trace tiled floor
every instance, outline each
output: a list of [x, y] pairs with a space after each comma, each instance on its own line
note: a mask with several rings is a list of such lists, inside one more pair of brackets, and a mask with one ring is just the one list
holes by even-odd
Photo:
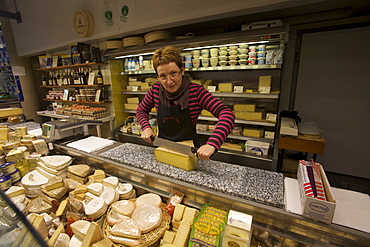
[[[343, 174], [335, 173], [326, 171], [326, 175], [328, 179], [331, 186], [333, 187], [346, 189], [355, 191], [368, 194], [370, 195], [370, 179], [363, 178], [351, 176]], [[292, 159], [288, 157], [293, 157], [294, 159], [297, 155], [292, 156], [288, 154], [284, 159], [282, 169], [284, 176], [296, 178], [297, 168], [298, 164], [298, 160]]]

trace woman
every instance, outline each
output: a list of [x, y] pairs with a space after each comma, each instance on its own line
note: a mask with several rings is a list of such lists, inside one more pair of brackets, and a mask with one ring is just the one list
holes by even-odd
[[[157, 75], [159, 82], [154, 83], [145, 96], [143, 100], [138, 106], [136, 116], [142, 128], [141, 138], [152, 144], [151, 137], [155, 135], [149, 124], [149, 113], [154, 106], [157, 111], [157, 116], [159, 132], [158, 136], [162, 138], [174, 141], [193, 140], [194, 146], [199, 147], [197, 154], [198, 158], [205, 160], [210, 160], [211, 155], [222, 145], [233, 128], [235, 117], [230, 108], [226, 106], [223, 102], [216, 98], [202, 86], [191, 82], [188, 78], [184, 76], [184, 67], [181, 54], [179, 50], [171, 46], [167, 46], [156, 50], [153, 56], [153, 65]], [[200, 146], [196, 133], [196, 125], [197, 119], [203, 109], [207, 110], [213, 114], [218, 120], [217, 126], [212, 134], [204, 145]]]

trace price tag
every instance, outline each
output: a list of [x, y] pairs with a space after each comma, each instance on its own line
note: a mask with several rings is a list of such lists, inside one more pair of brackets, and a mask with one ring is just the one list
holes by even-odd
[[138, 86], [132, 86], [132, 91], [138, 91]]
[[88, 83], [88, 85], [94, 85], [95, 76], [95, 72], [89, 72]]
[[258, 92], [268, 94], [270, 93], [270, 87], [262, 87], [264, 86], [260, 87], [260, 91]]
[[95, 102], [99, 102], [100, 101], [101, 89], [100, 89], [96, 91], [95, 100]]
[[208, 86], [207, 89], [208, 91], [212, 93], [212, 92], [216, 92], [216, 86]]
[[243, 93], [243, 86], [234, 86], [234, 93]]

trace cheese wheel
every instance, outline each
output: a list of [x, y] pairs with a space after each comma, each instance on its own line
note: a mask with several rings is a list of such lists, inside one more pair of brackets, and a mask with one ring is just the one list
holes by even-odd
[[151, 205], [159, 207], [162, 205], [162, 201], [160, 196], [156, 194], [150, 193], [142, 195], [137, 198], [136, 203], [137, 206], [146, 205]]
[[113, 226], [123, 220], [128, 219], [129, 219], [129, 217], [121, 214], [114, 209], [112, 209], [107, 213], [106, 220], [107, 218], [107, 223], [111, 226]]
[[134, 202], [126, 200], [121, 200], [116, 202], [111, 205], [111, 208], [115, 210], [119, 213], [126, 216], [131, 216], [136, 207]]
[[119, 181], [117, 177], [108, 177], [104, 179], [103, 178], [102, 184], [108, 187], [116, 188], [118, 185]]
[[87, 191], [97, 196], [100, 196], [104, 189], [104, 188], [103, 184], [99, 183], [93, 183], [87, 186]]
[[88, 203], [85, 208], [85, 213], [90, 217], [93, 219], [99, 218], [101, 216], [106, 212], [107, 206], [107, 205], [104, 199], [99, 197], [95, 198]]
[[139, 246], [141, 242], [141, 240], [139, 239], [133, 239], [127, 238], [111, 235], [110, 234], [109, 239], [115, 243], [122, 244], [129, 246]]
[[100, 197], [104, 199], [107, 205], [111, 205], [112, 203], [117, 201], [118, 199], [118, 193], [114, 188], [108, 187], [101, 193]]
[[46, 156], [42, 157], [39, 159], [42, 163], [48, 167], [53, 169], [58, 170], [65, 168], [71, 163], [72, 163], [72, 157], [65, 155], [52, 155], [50, 156]]
[[133, 190], [133, 188], [132, 184], [126, 183], [119, 183], [117, 187], [116, 188], [117, 192], [118, 191], [120, 199], [121, 198], [128, 197]]
[[141, 232], [146, 233], [156, 228], [161, 224], [162, 220], [162, 210], [158, 207], [153, 205], [149, 205], [145, 204], [147, 205], [142, 205], [136, 208], [133, 213], [131, 217], [134, 220], [139, 224]]
[[110, 233], [113, 235], [123, 237], [132, 238], [136, 238], [134, 239], [140, 238], [141, 234], [140, 226], [139, 225], [135, 220], [129, 218], [121, 221], [115, 225], [110, 229]]

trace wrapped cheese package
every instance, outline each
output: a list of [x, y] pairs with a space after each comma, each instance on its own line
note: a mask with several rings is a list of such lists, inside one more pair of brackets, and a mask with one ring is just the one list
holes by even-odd
[[114, 225], [110, 230], [110, 233], [115, 236], [131, 238], [137, 239], [141, 237], [141, 230], [139, 225], [135, 220], [128, 218], [127, 218]]

